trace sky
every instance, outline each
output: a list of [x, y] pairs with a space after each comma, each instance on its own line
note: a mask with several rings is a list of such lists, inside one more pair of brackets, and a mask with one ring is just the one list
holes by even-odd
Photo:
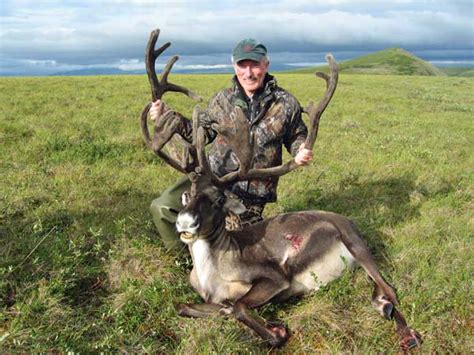
[[474, 12], [472, 0], [440, 0], [426, 1], [396, 0], [390, 1], [370, 0], [360, 1], [338, 0], [221, 1], [157, 0], [58, 1], [40, 0], [0, 0], [0, 75], [44, 75], [86, 69], [103, 70], [113, 68], [123, 70], [144, 70], [144, 51], [150, 30], [161, 28], [159, 44], [170, 40], [173, 44], [166, 54], [180, 54], [181, 58], [175, 66], [177, 70], [186, 68], [197, 70], [230, 68], [230, 54], [234, 45], [243, 38], [253, 37], [264, 43], [269, 51], [271, 61], [296, 66], [317, 64], [326, 52], [336, 52], [348, 58], [359, 52], [368, 52], [391, 47], [401, 47], [434, 62], [448, 64], [452, 62], [474, 66]]

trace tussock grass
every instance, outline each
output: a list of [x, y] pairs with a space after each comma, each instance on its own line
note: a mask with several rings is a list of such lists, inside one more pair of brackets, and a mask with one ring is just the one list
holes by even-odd
[[[168, 254], [156, 234], [148, 211], [149, 203], [180, 176], [147, 151], [139, 133], [138, 116], [149, 97], [148, 80], [143, 76], [102, 76], [96, 77], [0, 78], [0, 139], [1, 145], [0, 224], [0, 349], [4, 352], [88, 352], [267, 353], [267, 349], [256, 336], [232, 319], [194, 320], [179, 318], [174, 308], [177, 303], [199, 301], [186, 279], [191, 266], [188, 256]], [[331, 210], [348, 216], [357, 222], [387, 279], [396, 286], [403, 310], [410, 324], [424, 335], [424, 352], [472, 352], [473, 203], [473, 138], [474, 82], [471, 78], [341, 75], [338, 90], [322, 120], [312, 165], [281, 179], [278, 203], [267, 206], [266, 215], [305, 209]], [[279, 305], [268, 305], [259, 311], [264, 317], [286, 321], [293, 333], [287, 346], [277, 352], [287, 353], [340, 352], [397, 352], [398, 344], [393, 323], [384, 321], [370, 306], [371, 285], [362, 270], [356, 270], [314, 294]], [[295, 94], [304, 106], [324, 92], [323, 81], [305, 74], [279, 74], [279, 83]], [[172, 81], [188, 86], [207, 98], [230, 82], [227, 75], [175, 75]], [[166, 103], [190, 117], [194, 103], [180, 95], [168, 94]]]

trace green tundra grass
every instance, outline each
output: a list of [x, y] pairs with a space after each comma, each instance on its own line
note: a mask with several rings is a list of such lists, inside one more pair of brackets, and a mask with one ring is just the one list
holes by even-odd
[[[243, 353], [269, 353], [269, 349], [250, 331], [233, 319], [194, 320], [177, 317], [175, 304], [200, 301], [186, 281], [192, 264], [187, 256], [167, 253], [155, 231], [148, 208], [151, 201], [180, 176], [146, 149], [141, 137], [138, 116], [150, 95], [146, 76], [102, 76], [94, 77], [0, 78], [0, 176], [0, 353], [58, 352]], [[321, 122], [313, 163], [282, 178], [279, 188], [279, 203], [268, 205], [266, 215], [308, 209], [333, 210], [356, 221], [386, 278], [396, 287], [406, 320], [424, 336], [423, 353], [473, 352], [473, 252], [474, 78], [449, 77], [342, 75], [335, 95]], [[394, 323], [384, 320], [370, 307], [371, 284], [362, 269], [357, 269], [319, 291], [281, 305], [267, 305], [258, 311], [267, 318], [284, 320], [293, 334], [281, 353], [399, 352]], [[324, 81], [307, 74], [279, 74], [278, 81], [296, 95], [304, 106], [324, 93]], [[229, 83], [229, 75], [174, 75], [172, 81], [190, 87], [206, 98]], [[189, 116], [194, 103], [186, 97], [167, 93], [166, 103]]]

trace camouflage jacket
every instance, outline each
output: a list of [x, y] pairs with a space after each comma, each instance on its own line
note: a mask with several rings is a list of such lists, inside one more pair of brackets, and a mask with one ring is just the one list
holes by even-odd
[[[218, 122], [222, 117], [229, 116], [236, 106], [241, 107], [249, 121], [251, 129], [256, 139], [253, 168], [264, 168], [282, 165], [282, 146], [284, 145], [291, 155], [295, 156], [301, 144], [305, 141], [307, 134], [307, 128], [302, 120], [300, 103], [292, 95], [278, 86], [273, 76], [267, 74], [264, 83], [264, 87], [253, 95], [252, 99], [248, 98], [235, 76], [233, 80], [233, 87], [222, 90], [210, 99], [208, 106], [200, 118], [200, 125], [206, 128], [208, 141], [212, 145], [209, 151], [209, 159], [212, 170], [216, 175], [221, 176], [238, 169], [238, 160], [229, 147], [225, 139], [210, 127], [212, 123]], [[252, 204], [262, 204], [276, 201], [278, 178], [267, 178], [237, 182], [228, 188], [246, 202]], [[182, 120], [183, 124], [180, 129], [181, 135], [187, 139], [191, 140], [191, 125], [189, 120]]]

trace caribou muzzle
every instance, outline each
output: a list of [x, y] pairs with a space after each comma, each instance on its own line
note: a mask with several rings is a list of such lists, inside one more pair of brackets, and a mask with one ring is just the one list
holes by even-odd
[[200, 223], [198, 218], [188, 212], [180, 212], [177, 217], [176, 226], [177, 230], [180, 235], [180, 239], [185, 243], [189, 243], [193, 241], [197, 238], [197, 233], [200, 226]]

